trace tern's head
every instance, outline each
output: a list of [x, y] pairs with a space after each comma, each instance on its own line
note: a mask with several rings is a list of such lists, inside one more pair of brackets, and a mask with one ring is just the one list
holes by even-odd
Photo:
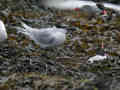
[[67, 30], [62, 28], [57, 29], [56, 31], [66, 34], [67, 32]]
[[60, 29], [60, 32], [67, 33], [67, 30], [64, 29]]

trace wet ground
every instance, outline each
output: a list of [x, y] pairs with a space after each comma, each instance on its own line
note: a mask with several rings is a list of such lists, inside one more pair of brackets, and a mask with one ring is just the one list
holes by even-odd
[[[84, 14], [78, 11], [63, 11], [52, 9], [48, 9], [20, 10], [18, 9], [17, 11], [11, 10], [7, 16], [1, 16], [6, 25], [7, 30], [9, 37], [7, 41], [1, 46], [0, 51], [0, 89], [3, 90], [119, 90], [120, 86], [120, 59], [119, 60], [120, 52], [120, 29], [119, 31], [120, 23], [120, 17], [116, 17], [104, 22], [100, 16], [92, 16], [88, 14], [84, 13]], [[20, 20], [24, 21], [27, 24], [33, 27], [40, 28], [50, 27], [54, 26], [67, 29], [67, 39], [64, 44], [58, 47], [47, 49], [46, 50], [42, 49], [26, 36], [18, 32], [12, 27], [16, 26], [20, 26], [19, 21]], [[87, 61], [89, 57], [94, 56], [98, 48], [100, 48], [102, 42], [104, 43], [106, 52], [111, 56], [109, 59], [91, 64], [88, 64]]]

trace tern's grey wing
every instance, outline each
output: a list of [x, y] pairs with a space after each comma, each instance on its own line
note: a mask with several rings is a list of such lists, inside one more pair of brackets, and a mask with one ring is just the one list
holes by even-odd
[[54, 41], [54, 37], [50, 34], [52, 33], [46, 32], [36, 32], [38, 33], [34, 33], [36, 41], [43, 44], [52, 44]]

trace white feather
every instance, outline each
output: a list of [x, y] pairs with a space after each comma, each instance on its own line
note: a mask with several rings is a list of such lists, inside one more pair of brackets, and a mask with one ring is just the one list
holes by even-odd
[[4, 24], [3, 21], [0, 20], [0, 42], [5, 41], [6, 40], [8, 36], [7, 35], [6, 29]]

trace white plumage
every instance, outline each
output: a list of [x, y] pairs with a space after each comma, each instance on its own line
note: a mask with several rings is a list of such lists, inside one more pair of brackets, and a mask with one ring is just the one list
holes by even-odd
[[90, 57], [88, 60], [88, 62], [93, 63], [95, 61], [101, 61], [105, 59], [107, 59], [107, 55], [101, 56], [103, 55], [95, 55], [97, 56]]
[[19, 31], [20, 32], [28, 36], [33, 40], [34, 40], [36, 44], [39, 44], [41, 48], [45, 48], [50, 47], [57, 46], [64, 43], [64, 42], [66, 38], [66, 33], [67, 31], [65, 29], [53, 27], [54, 28], [43, 28], [41, 29], [33, 28], [29, 26], [22, 22], [21, 25], [22, 23], [23, 28], [17, 27], [17, 28]]
[[[92, 1], [88, 0], [41, 0], [43, 5], [45, 5], [47, 7], [52, 7], [62, 9], [67, 9], [72, 10], [76, 8], [83, 8], [81, 7], [88, 5], [86, 6], [90, 6], [96, 8], [97, 8], [96, 3]], [[112, 9], [116, 11], [120, 11], [120, 5], [109, 3], [103, 3], [103, 4], [105, 8], [108, 8]]]
[[0, 20], [0, 42], [2, 42], [6, 40], [8, 36], [7, 35], [6, 29], [4, 24], [2, 20]]

